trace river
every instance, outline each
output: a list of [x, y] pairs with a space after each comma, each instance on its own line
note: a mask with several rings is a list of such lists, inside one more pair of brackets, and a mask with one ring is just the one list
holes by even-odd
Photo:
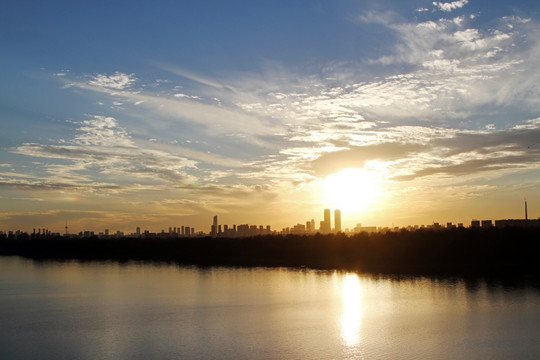
[[494, 281], [411, 277], [400, 278], [332, 271], [316, 271], [304, 269], [230, 268], [208, 268], [184, 267], [172, 264], [97, 262], [41, 262], [15, 257], [0, 257], [0, 359], [540, 359], [540, 288], [531, 284]]

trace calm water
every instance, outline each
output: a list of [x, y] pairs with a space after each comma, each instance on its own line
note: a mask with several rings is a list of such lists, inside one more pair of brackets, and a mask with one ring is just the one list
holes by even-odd
[[353, 273], [268, 269], [185, 268], [172, 265], [59, 262], [40, 263], [15, 257], [0, 257], [0, 359], [419, 359], [540, 359], [540, 289], [529, 286], [514, 287], [446, 280], [377, 278]]

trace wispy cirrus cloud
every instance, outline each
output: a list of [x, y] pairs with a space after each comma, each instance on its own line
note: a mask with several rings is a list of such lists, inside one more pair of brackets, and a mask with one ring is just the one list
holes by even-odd
[[[401, 21], [396, 17], [384, 15], [378, 17], [369, 15], [365, 20], [372, 22], [374, 18], [397, 36], [396, 46], [388, 50], [388, 54], [372, 60], [367, 69], [360, 67], [353, 71], [349, 68], [341, 74], [339, 67], [316, 76], [302, 76], [270, 71], [268, 76], [261, 74], [256, 76], [244, 75], [231, 80], [236, 93], [225, 95], [248, 113], [261, 118], [279, 119], [284, 132], [309, 129], [309, 123], [315, 128], [324, 126], [333, 127], [357, 128], [373, 126], [378, 122], [389, 122], [412, 123], [420, 121], [448, 126], [458, 122], [465, 126], [470, 122], [487, 121], [494, 109], [505, 110], [506, 105], [518, 103], [532, 111], [536, 111], [540, 93], [536, 84], [540, 80], [537, 70], [540, 62], [536, 56], [540, 50], [540, 45], [535, 36], [537, 29], [520, 17], [505, 17], [492, 29], [475, 28], [466, 17], [448, 19], [444, 18], [415, 23]], [[385, 75], [367, 79], [361, 71], [370, 71], [370, 66], [385, 67]], [[328, 131], [328, 136], [336, 136], [336, 132]]]
[[[130, 203], [134, 201], [146, 204], [147, 211], [151, 211], [156, 216], [160, 215], [164, 218], [210, 211], [228, 212], [235, 208], [255, 209], [262, 204], [277, 196], [277, 192], [259, 184], [217, 181], [224, 177], [236, 178], [236, 174], [230, 170], [220, 171], [198, 168], [198, 162], [176, 153], [183, 150], [189, 155], [199, 158], [206, 162], [241, 168], [243, 163], [237, 160], [233, 164], [225, 157], [213, 156], [173, 145], [165, 146], [155, 143], [132, 138], [125, 128], [121, 127], [115, 118], [102, 116], [94, 116], [86, 120], [79, 122], [76, 134], [70, 139], [60, 141], [56, 144], [25, 143], [12, 150], [15, 153], [45, 160], [34, 164], [34, 169], [41, 168], [45, 173], [31, 175], [14, 172], [0, 172], [0, 187], [8, 188], [40, 194], [51, 192], [61, 194], [56, 201], [69, 203], [76, 201], [86, 205], [95, 202], [89, 195], [99, 195], [103, 203], [123, 211], [129, 211], [129, 207], [114, 202], [126, 194], [137, 194]], [[176, 201], [191, 204], [196, 201], [197, 206], [191, 205], [180, 212], [171, 212], [170, 203], [166, 208], [164, 202]], [[74, 200], [64, 194], [86, 194], [85, 199]], [[25, 217], [24, 213], [15, 215], [6, 212], [6, 216]]]
[[[398, 40], [386, 55], [372, 60], [367, 66], [382, 66], [392, 69], [407, 65], [406, 71], [386, 71], [384, 76], [368, 78], [360, 74], [363, 68], [341, 74], [339, 66], [323, 71], [319, 75], [299, 76], [279, 67], [270, 67], [258, 74], [238, 73], [232, 78], [212, 79], [173, 66], [160, 64], [159, 68], [197, 85], [179, 92], [174, 80], [167, 82], [171, 87], [169, 94], [143, 86], [139, 89], [128, 89], [133, 83], [134, 75], [115, 73], [115, 80], [103, 75], [86, 82], [65, 79], [70, 85], [104, 94], [160, 115], [156, 121], [180, 121], [190, 129], [199, 128], [224, 143], [229, 135], [267, 147], [255, 157], [242, 157], [234, 160], [245, 165], [234, 172], [221, 171], [207, 177], [211, 179], [288, 179], [294, 183], [311, 180], [337, 170], [337, 165], [360, 167], [374, 161], [385, 162], [395, 173], [393, 179], [411, 179], [430, 173], [459, 173], [459, 165], [476, 162], [478, 171], [498, 168], [490, 165], [490, 159], [502, 160], [501, 152], [477, 148], [469, 150], [455, 146], [455, 153], [450, 152], [452, 142], [471, 140], [472, 134], [487, 138], [496, 138], [498, 124], [490, 116], [496, 109], [504, 112], [506, 105], [520, 103], [534, 110], [540, 96], [536, 83], [539, 79], [537, 74], [539, 45], [533, 36], [537, 30], [525, 19], [510, 16], [499, 19], [499, 24], [490, 29], [475, 28], [471, 17], [442, 18], [419, 22], [406, 22], [388, 12], [359, 17], [365, 22], [375, 22], [393, 32]], [[433, 6], [446, 12], [464, 7], [468, 1], [434, 2]], [[511, 156], [503, 156], [508, 167], [524, 163], [513, 148]], [[144, 173], [146, 168], [132, 167], [121, 171], [134, 174]], [[484, 126], [492, 126], [492, 132], [484, 132]], [[26, 152], [38, 151], [27, 145]], [[463, 130], [472, 125], [477, 130]], [[117, 152], [116, 158], [127, 155]], [[110, 82], [124, 85], [105, 85]], [[78, 151], [70, 149], [75, 157]]]
[[[238, 140], [260, 146], [270, 146], [268, 142], [262, 139], [262, 136], [270, 135], [280, 130], [280, 125], [265, 118], [254, 116], [234, 103], [223, 104], [216, 96], [203, 96], [180, 93], [176, 91], [172, 94], [153, 89], [148, 90], [143, 87], [136, 89], [128, 89], [127, 82], [131, 83], [134, 76], [118, 72], [114, 76], [124, 80], [110, 81], [111, 76], [97, 75], [100, 81], [81, 79], [70, 79], [63, 77], [58, 79], [64, 82], [66, 87], [74, 87], [107, 95], [114, 99], [123, 101], [134, 106], [130, 110], [133, 116], [146, 112], [150, 116], [154, 117], [153, 121], [162, 124], [173, 123], [184, 124], [192, 130], [211, 137], [233, 137]], [[195, 78], [211, 89], [209, 93], [213, 93], [216, 87], [223, 92], [221, 98], [228, 99], [229, 87], [219, 85], [208, 80], [200, 80], [194, 75], [190, 75], [190, 79]], [[117, 82], [122, 85], [110, 86], [109, 82], [113, 83]], [[186, 77], [185, 72], [180, 72], [181, 76]]]
[[52, 179], [31, 180], [21, 179], [16, 179], [17, 176], [12, 175], [8, 178], [0, 177], [0, 186], [29, 190], [43, 190], [50, 191], [48, 190], [63, 191], [73, 191], [87, 193], [103, 192], [110, 193], [117, 193], [129, 189], [126, 187], [111, 183], [101, 183], [97, 182], [87, 183], [59, 182]]
[[115, 182], [126, 183], [134, 183], [133, 179], [147, 179], [164, 181], [168, 183], [180, 184], [193, 179], [185, 170], [196, 168], [196, 162], [181, 156], [157, 150], [140, 148], [135, 143], [124, 128], [120, 127], [113, 117], [96, 116], [81, 122], [76, 136], [69, 141], [59, 144], [26, 143], [17, 147], [13, 152], [33, 157], [50, 159], [58, 161], [70, 161], [62, 164], [53, 163], [44, 165], [48, 173], [47, 184], [54, 180], [62, 186], [79, 186], [86, 182], [94, 182], [99, 183], [101, 178], [108, 177], [116, 178]]
[[[253, 169], [236, 175], [250, 179], [269, 179], [275, 183], [287, 178], [294, 183], [308, 182], [344, 167], [361, 167], [374, 162], [382, 162], [389, 170], [389, 179], [403, 181], [439, 174], [457, 176], [509, 169], [532, 169], [537, 159], [535, 153], [524, 156], [517, 147], [512, 147], [510, 137], [521, 145], [537, 134], [528, 121], [516, 126], [529, 126], [528, 131], [520, 133], [513, 129], [503, 129], [508, 122], [520, 123], [520, 119], [505, 119], [507, 106], [520, 104], [533, 112], [539, 109], [533, 104], [540, 99], [540, 93], [536, 86], [538, 61], [535, 55], [540, 47], [533, 34], [537, 31], [526, 18], [504, 17], [491, 30], [474, 27], [471, 17], [440, 18], [416, 23], [404, 22], [390, 13], [377, 14], [371, 13], [361, 19], [385, 26], [396, 34], [398, 41], [388, 55], [373, 60], [371, 65], [382, 65], [390, 69], [407, 64], [407, 70], [369, 79], [349, 71], [346, 76], [341, 76], [338, 67], [317, 76], [301, 77], [279, 69], [271, 69], [261, 74], [241, 74], [228, 81], [210, 82], [205, 96], [222, 98], [225, 105], [233, 103], [254, 117], [275, 119], [282, 129], [278, 141], [280, 152], [266, 155], [264, 159], [247, 163]], [[452, 10], [463, 7], [467, 1], [434, 4], [437, 8]], [[222, 91], [228, 86], [235, 91]]]
[[[466, 174], [468, 178], [474, 178], [490, 172], [493, 176], [516, 171], [538, 169], [540, 161], [540, 128], [534, 119], [505, 130], [463, 130], [448, 128], [420, 126], [389, 126], [363, 130], [354, 137], [355, 142], [342, 140], [335, 143], [328, 141], [325, 146], [314, 140], [312, 136], [306, 137], [304, 145], [282, 150], [280, 156], [274, 156], [253, 165], [264, 169], [249, 175], [270, 179], [281, 179], [288, 178], [292, 181], [308, 182], [318, 178], [323, 178], [344, 168], [362, 168], [385, 169], [386, 179], [393, 182], [410, 181], [433, 175], [443, 175], [458, 178]], [[362, 137], [363, 141], [359, 142], [357, 137]]]
[[[173, 66], [160, 65], [160, 68], [179, 76], [179, 80], [187, 79], [199, 85], [196, 89], [185, 89], [181, 92], [172, 87], [169, 95], [144, 87], [127, 91], [95, 86], [88, 82], [68, 80], [72, 86], [95, 91], [132, 104], [136, 108], [145, 109], [158, 125], [177, 120], [190, 131], [202, 131], [222, 144], [232, 139], [244, 143], [256, 144], [266, 149], [257, 152], [258, 156], [266, 157], [269, 162], [247, 157], [234, 159], [249, 165], [266, 163], [275, 171], [277, 160], [293, 163], [311, 151], [311, 158], [351, 146], [356, 147], [377, 144], [381, 137], [395, 137], [397, 133], [385, 131], [388, 127], [398, 128], [410, 124], [420, 129], [419, 123], [438, 125], [448, 133], [453, 131], [453, 125], [479, 127], [483, 123], [498, 123], [490, 115], [495, 109], [505, 111], [505, 105], [520, 103], [534, 110], [540, 98], [540, 93], [536, 87], [538, 59], [534, 56], [540, 47], [533, 37], [524, 35], [536, 32], [524, 19], [513, 17], [501, 18], [498, 26], [489, 30], [475, 28], [465, 16], [450, 19], [442, 18], [416, 23], [404, 22], [397, 17], [386, 14], [377, 17], [370, 14], [364, 21], [375, 21], [393, 31], [400, 40], [388, 55], [372, 60], [371, 65], [391, 67], [407, 64], [409, 70], [370, 79], [353, 72], [340, 74], [340, 67], [335, 67], [316, 76], [299, 76], [279, 67], [267, 69], [259, 74], [235, 74], [234, 78], [211, 79]], [[402, 132], [400, 141], [406, 143], [408, 135]], [[459, 7], [461, 3], [455, 2], [447, 6]], [[175, 83], [174, 79], [166, 83], [173, 87]]]
[[[540, 145], [538, 140], [540, 136], [540, 127], [529, 127], [525, 128], [521, 125], [505, 130], [475, 131], [458, 131], [451, 137], [440, 139], [436, 139], [429, 144], [429, 149], [425, 150], [426, 160], [417, 162], [411, 159], [408, 169], [409, 175], [397, 176], [395, 180], [410, 180], [421, 177], [438, 174], [453, 176], [482, 174], [486, 172], [513, 171], [528, 169], [540, 169]], [[535, 120], [526, 122], [526, 124], [535, 124]]]

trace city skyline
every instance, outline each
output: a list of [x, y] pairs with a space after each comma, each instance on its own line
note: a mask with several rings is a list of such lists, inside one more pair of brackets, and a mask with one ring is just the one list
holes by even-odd
[[528, 1], [394, 1], [274, 2], [251, 3], [243, 1], [151, 4], [134, 0], [130, 5], [52, 1], [47, 3], [11, 2], [0, 4], [0, 75], [0, 230], [41, 228], [72, 229], [161, 229], [172, 224], [185, 224], [208, 233], [209, 219], [218, 214], [223, 224], [270, 224], [275, 230], [299, 224], [320, 228], [321, 209], [341, 209], [341, 228], [354, 228], [358, 223], [386, 227], [452, 222], [468, 224], [474, 219], [521, 219], [524, 197], [529, 201], [529, 219], [539, 218], [540, 188], [540, 73], [540, 4]]
[[467, 223], [455, 223], [448, 221], [440, 223], [435, 221], [429, 224], [410, 224], [403, 226], [379, 226], [375, 224], [368, 225], [357, 222], [353, 228], [342, 228], [341, 209], [334, 209], [334, 217], [332, 223], [331, 209], [323, 209], [322, 217], [317, 228], [315, 219], [307, 220], [305, 224], [299, 223], [279, 229], [273, 228], [269, 225], [246, 224], [241, 221], [230, 224], [219, 223], [219, 215], [214, 215], [208, 232], [203, 229], [197, 229], [192, 226], [183, 225], [173, 226], [163, 227], [159, 230], [143, 228], [137, 226], [135, 232], [124, 229], [116, 229], [110, 232], [110, 226], [101, 231], [85, 229], [70, 233], [68, 223], [64, 227], [65, 231], [63, 234], [48, 227], [33, 227], [31, 231], [27, 229], [0, 229], [0, 234], [17, 233], [23, 233], [35, 235], [60, 235], [85, 237], [97, 235], [106, 237], [141, 236], [153, 236], [166, 235], [182, 237], [204, 236], [217, 237], [239, 237], [263, 235], [304, 234], [313, 234], [317, 233], [326, 234], [343, 232], [347, 234], [366, 232], [370, 233], [391, 231], [429, 229], [436, 230], [462, 228], [485, 228], [498, 227], [503, 228], [508, 226], [515, 227], [540, 227], [540, 216], [536, 219], [528, 217], [528, 201], [524, 198], [524, 218], [518, 217], [503, 219], [483, 219], [473, 218]]

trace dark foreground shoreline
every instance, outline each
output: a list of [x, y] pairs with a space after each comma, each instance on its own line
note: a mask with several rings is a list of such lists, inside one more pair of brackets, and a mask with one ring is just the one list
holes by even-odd
[[344, 234], [286, 235], [273, 235], [242, 238], [214, 238], [210, 237], [190, 238], [163, 237], [133, 238], [128, 237], [105, 239], [95, 237], [76, 239], [59, 236], [46, 238], [0, 238], [0, 255], [16, 255], [39, 260], [92, 260], [173, 262], [185, 265], [259, 267], [302, 267], [327, 270], [332, 269], [398, 275], [437, 275], [507, 277], [540, 279], [540, 228], [494, 228], [489, 230], [477, 229], [458, 229], [438, 231], [425, 230], [392, 232], [384, 234], [372, 234], [362, 233], [348, 236]]

